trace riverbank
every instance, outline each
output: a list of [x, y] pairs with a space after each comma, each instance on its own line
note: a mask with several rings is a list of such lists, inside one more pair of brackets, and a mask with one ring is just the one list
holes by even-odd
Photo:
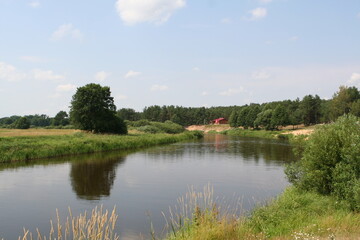
[[258, 138], [277, 139], [288, 139], [294, 137], [292, 136], [307, 135], [305, 136], [312, 134], [316, 126], [304, 127], [306, 126], [300, 125], [295, 127], [291, 126], [283, 127], [279, 130], [269, 131], [271, 130], [258, 130], [238, 128], [232, 128], [227, 124], [222, 124], [220, 125], [193, 125], [186, 128], [187, 130], [192, 131], [202, 131], [208, 134], [216, 133], [223, 134], [231, 136], [254, 137]]
[[215, 239], [231, 239], [235, 240], [246, 239], [273, 239], [277, 240], [294, 239], [358, 239], [360, 235], [360, 214], [350, 211], [346, 204], [339, 202], [334, 198], [330, 196], [323, 196], [315, 193], [307, 192], [301, 192], [293, 187], [289, 187], [279, 196], [264, 206], [260, 206], [253, 210], [248, 217], [237, 218], [228, 213], [222, 214], [218, 206], [213, 205], [209, 205], [204, 209], [198, 209], [193, 214], [193, 218], [184, 222], [176, 231], [172, 231], [166, 239], [168, 240]]
[[186, 132], [179, 134], [140, 134], [118, 135], [104, 135], [78, 132], [73, 134], [50, 136], [28, 136], [6, 137], [0, 137], [0, 163], [18, 162], [31, 160], [34, 159], [56, 157], [79, 154], [119, 150], [128, 150], [165, 144], [169, 144], [181, 141], [194, 139], [202, 137], [202, 134], [198, 132]]

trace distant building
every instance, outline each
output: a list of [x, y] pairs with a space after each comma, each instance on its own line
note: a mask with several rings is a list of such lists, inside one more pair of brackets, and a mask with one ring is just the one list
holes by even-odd
[[228, 124], [228, 120], [224, 118], [217, 118], [219, 119], [215, 119], [210, 122], [213, 124], [217, 124], [215, 125], [222, 124]]

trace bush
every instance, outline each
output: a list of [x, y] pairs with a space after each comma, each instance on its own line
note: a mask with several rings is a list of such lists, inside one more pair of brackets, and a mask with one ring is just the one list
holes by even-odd
[[286, 172], [289, 181], [299, 188], [306, 190], [313, 190], [319, 193], [327, 195], [331, 194], [337, 197], [338, 199], [347, 201], [350, 207], [355, 210], [360, 210], [360, 127], [359, 118], [351, 115], [346, 115], [339, 118], [335, 123], [322, 126], [310, 136], [308, 141], [305, 147], [302, 159], [296, 164], [287, 167]]
[[161, 133], [162, 131], [158, 128], [156, 126], [148, 125], [146, 126], [142, 126], [137, 128], [138, 131], [142, 131], [142, 132], [155, 134], [156, 133]]

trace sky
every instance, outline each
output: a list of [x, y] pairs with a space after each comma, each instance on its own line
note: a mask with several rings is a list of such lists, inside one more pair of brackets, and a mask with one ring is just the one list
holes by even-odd
[[301, 98], [309, 94], [318, 94], [321, 98], [328, 99], [343, 85], [360, 87], [360, 0], [161, 0], [106, 0], [102, 1], [86, 0], [0, 0], [0, 117], [15, 115], [46, 114], [52, 117], [61, 110], [68, 111], [72, 97], [78, 87], [91, 83], [109, 86], [117, 108], [132, 108], [141, 112], [144, 107], [154, 105], [176, 105], [190, 107], [202, 107], [240, 105]]

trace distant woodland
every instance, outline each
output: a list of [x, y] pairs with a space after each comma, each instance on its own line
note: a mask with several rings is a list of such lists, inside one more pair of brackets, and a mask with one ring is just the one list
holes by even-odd
[[[331, 99], [322, 99], [317, 95], [306, 95], [301, 99], [277, 101], [259, 104], [255, 103], [240, 106], [212, 107], [200, 107], [162, 106], [155, 105], [153, 106], [145, 107], [142, 112], [137, 112], [133, 109], [129, 108], [122, 108], [117, 111], [117, 116], [128, 122], [133, 121], [145, 120], [157, 122], [171, 121], [183, 126], [209, 124], [213, 119], [220, 118], [227, 118], [232, 127], [256, 128], [264, 128], [268, 130], [274, 130], [281, 126], [292, 125], [294, 126], [299, 124], [310, 125], [335, 121], [339, 116], [350, 113], [356, 116], [360, 116], [360, 91], [355, 87], [340, 86]], [[16, 128], [25, 129], [30, 127], [53, 128], [72, 128], [71, 121], [67, 112], [61, 111], [53, 117], [41, 114], [22, 116], [13, 116], [0, 118], [0, 127], [5, 128]]]

